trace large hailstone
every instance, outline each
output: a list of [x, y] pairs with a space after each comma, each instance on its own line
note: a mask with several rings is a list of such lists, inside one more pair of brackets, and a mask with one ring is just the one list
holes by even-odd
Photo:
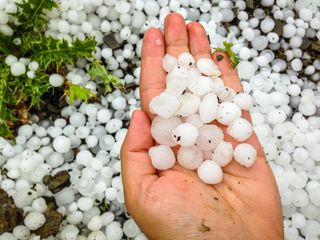
[[187, 123], [190, 123], [196, 127], [199, 128], [203, 125], [204, 125], [204, 124], [199, 115], [200, 114], [193, 114], [189, 116], [185, 119], [186, 124]]
[[174, 78], [186, 78], [190, 77], [188, 75], [188, 69], [186, 69], [182, 67], [177, 65], [178, 66], [176, 66], [167, 74], [166, 79], [168, 81]]
[[229, 142], [221, 141], [218, 145], [214, 150], [210, 158], [220, 166], [222, 167], [228, 165], [226, 164], [230, 163], [233, 157], [233, 148], [231, 143]]
[[166, 170], [172, 167], [175, 163], [175, 156], [172, 150], [169, 146], [163, 145], [159, 145], [157, 146], [151, 147], [149, 150], [149, 155], [151, 159], [151, 162], [154, 167], [159, 170]]
[[176, 110], [176, 115], [180, 117], [186, 117], [196, 113], [198, 111], [201, 100], [199, 96], [191, 93], [186, 93], [178, 97], [179, 105], [179, 107], [177, 111]]
[[165, 71], [170, 72], [178, 63], [178, 59], [173, 56], [169, 54], [166, 54], [163, 59], [163, 67]]
[[153, 120], [151, 126], [151, 134], [157, 143], [169, 146], [174, 146], [178, 144], [173, 140], [172, 135], [172, 130], [179, 126], [183, 122], [177, 117], [172, 117], [167, 119], [159, 116], [156, 116]]
[[233, 98], [232, 102], [236, 104], [242, 109], [247, 111], [250, 110], [253, 104], [253, 100], [251, 96], [247, 93], [239, 93]]
[[216, 77], [221, 75], [221, 73], [218, 68], [217, 66], [212, 59], [206, 58], [199, 58], [197, 62], [197, 67], [202, 74], [213, 77]]
[[197, 170], [198, 178], [199, 176], [200, 180], [207, 184], [216, 184], [222, 181], [223, 175], [222, 169], [221, 168], [218, 164], [211, 160], [205, 160], [199, 167]]
[[251, 145], [246, 143], [241, 143], [236, 146], [233, 153], [234, 159], [241, 165], [247, 167], [249, 167], [253, 165], [257, 157], [257, 152], [255, 148]]
[[182, 146], [186, 146], [185, 147], [194, 145], [196, 141], [199, 134], [199, 132], [197, 128], [191, 124], [189, 123], [184, 123], [172, 130], [172, 137], [176, 143]]
[[213, 90], [214, 86], [213, 80], [211, 78], [204, 76], [200, 76], [193, 78], [189, 78], [188, 83], [188, 89], [193, 93], [197, 95], [201, 96], [210, 92]]
[[224, 135], [222, 130], [218, 127], [215, 125], [204, 125], [199, 128], [199, 135], [196, 141], [196, 145], [203, 151], [207, 151], [215, 149], [222, 140], [223, 142], [223, 139]]
[[216, 119], [217, 115], [218, 104], [218, 100], [217, 96], [213, 93], [209, 93], [204, 96], [201, 103], [200, 102], [199, 111], [199, 116], [203, 123], [207, 123], [211, 122]]
[[233, 99], [236, 95], [236, 94], [235, 90], [229, 87], [220, 87], [217, 94], [220, 100], [223, 101], [232, 101]]
[[187, 78], [168, 78], [165, 92], [166, 92], [173, 95], [178, 96], [182, 95], [185, 90], [186, 90], [188, 81]]
[[177, 156], [177, 160], [179, 164], [183, 167], [187, 169], [193, 170], [198, 168], [201, 164], [203, 161], [203, 154], [201, 150], [196, 146], [191, 146], [189, 147], [181, 147], [178, 151]]
[[233, 121], [238, 118], [240, 118], [242, 113], [240, 107], [234, 103], [230, 102], [221, 102], [223, 103], [219, 104], [217, 111], [217, 121], [222, 124], [224, 125], [228, 125]]
[[195, 60], [193, 56], [188, 52], [183, 52], [185, 53], [181, 53], [178, 57], [178, 65], [183, 67], [184, 68], [190, 68], [194, 66], [195, 64]]
[[169, 94], [165, 92], [163, 92], [158, 96], [154, 97], [151, 101], [149, 105], [150, 109], [151, 112], [156, 114], [164, 118], [169, 118], [173, 116], [175, 116], [174, 115], [178, 109], [179, 105], [178, 97], [171, 94]]
[[253, 131], [253, 129], [251, 123], [247, 120], [243, 118], [239, 118], [235, 120], [228, 126], [227, 131], [227, 133], [237, 141], [240, 142], [242, 142], [246, 140], [252, 135]]

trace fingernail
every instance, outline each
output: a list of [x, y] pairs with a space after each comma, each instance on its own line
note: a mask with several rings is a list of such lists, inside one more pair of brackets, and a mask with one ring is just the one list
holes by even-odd
[[221, 61], [224, 57], [222, 54], [218, 54], [216, 58], [217, 58], [217, 61]]

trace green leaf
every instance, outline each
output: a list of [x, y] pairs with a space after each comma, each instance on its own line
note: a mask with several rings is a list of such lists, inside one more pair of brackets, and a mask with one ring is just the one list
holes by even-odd
[[70, 45], [67, 40], [57, 40], [52, 38], [51, 36], [47, 38], [42, 35], [40, 38], [32, 42], [28, 43], [30, 48], [34, 50], [34, 54], [31, 59], [37, 61], [43, 68], [47, 68], [52, 63], [59, 67], [63, 64], [73, 64], [76, 59], [82, 57], [87, 58], [91, 57], [96, 48], [96, 42], [93, 38], [89, 38], [82, 41], [77, 39]]
[[3, 137], [7, 139], [12, 139], [14, 137], [12, 132], [9, 127], [6, 123], [1, 123], [1, 120], [0, 123], [0, 137]]
[[120, 79], [116, 77], [111, 73], [109, 73], [99, 60], [94, 60], [89, 71], [89, 75], [94, 79], [98, 78], [99, 79], [102, 81], [105, 87], [105, 92], [111, 92], [112, 90], [111, 85], [118, 86], [122, 83], [121, 82]]
[[70, 84], [67, 90], [65, 90], [65, 94], [69, 97], [70, 102], [72, 103], [77, 99], [84, 100], [82, 101], [87, 101], [91, 98], [96, 96], [91, 90], [81, 86], [73, 84]]
[[240, 58], [231, 50], [233, 49], [231, 49], [234, 44], [232, 43], [230, 43], [226, 41], [223, 42], [225, 48], [215, 48], [215, 50], [220, 51], [226, 52], [229, 56], [231, 60], [232, 64], [234, 68], [240, 63]]
[[11, 38], [2, 34], [1, 32], [0, 34], [0, 54], [3, 54], [10, 55], [8, 54], [12, 53], [13, 44]]

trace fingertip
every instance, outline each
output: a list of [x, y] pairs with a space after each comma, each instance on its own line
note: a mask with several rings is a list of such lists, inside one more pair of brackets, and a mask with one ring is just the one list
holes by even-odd
[[162, 32], [159, 29], [155, 28], [149, 28], [144, 35], [143, 42], [142, 53], [142, 57], [149, 56], [161, 57], [163, 56], [165, 52], [164, 45], [164, 40]]
[[185, 21], [183, 17], [181, 17], [183, 16], [177, 13], [171, 13], [169, 14], [165, 17], [164, 23], [165, 25], [170, 24], [175, 24], [183, 22], [184, 23]]
[[192, 54], [197, 61], [200, 58], [210, 58], [211, 56], [210, 45], [206, 32], [204, 28], [200, 23], [196, 22], [192, 22], [187, 24], [187, 27], [189, 39], [189, 48]]

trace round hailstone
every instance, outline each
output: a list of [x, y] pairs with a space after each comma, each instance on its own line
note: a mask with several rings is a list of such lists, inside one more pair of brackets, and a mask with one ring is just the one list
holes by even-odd
[[193, 78], [189, 78], [188, 83], [188, 89], [193, 93], [200, 96], [204, 95], [212, 91], [213, 91], [214, 85], [213, 81], [211, 78], [204, 76], [198, 76], [200, 77]]
[[124, 222], [123, 226], [123, 230], [125, 235], [130, 238], [133, 238], [141, 232], [139, 228], [136, 223], [135, 223], [133, 219], [128, 219], [128, 220]]
[[207, 184], [216, 184], [222, 181], [223, 175], [222, 169], [221, 168], [218, 164], [211, 160], [205, 160], [199, 167], [197, 170], [198, 178], [199, 176], [200, 180]]
[[251, 109], [253, 103], [253, 99], [252, 98], [249, 94], [245, 93], [238, 93], [232, 100], [232, 102], [238, 105], [242, 110], [246, 110], [247, 111]]
[[204, 124], [201, 119], [199, 115], [198, 114], [194, 114], [189, 116], [185, 119], [185, 120], [186, 123], [190, 123], [196, 127], [199, 128]]
[[196, 142], [199, 132], [197, 128], [191, 124], [189, 123], [184, 123], [172, 130], [172, 137], [176, 143], [180, 145], [185, 147], [194, 145]]
[[214, 150], [211, 156], [211, 160], [212, 160], [222, 167], [228, 165], [226, 164], [230, 163], [233, 157], [233, 148], [231, 143], [223, 141], [222, 140]]
[[14, 62], [13, 64], [12, 62], [11, 69], [11, 74], [14, 76], [20, 76], [26, 73], [26, 67], [23, 63], [19, 62]]
[[[106, 237], [104, 233], [100, 231], [93, 231], [95, 232], [91, 232], [88, 236], [87, 240], [106, 240]], [[78, 239], [80, 240], [80, 238]]]
[[97, 120], [101, 123], [106, 123], [111, 119], [112, 115], [112, 114], [109, 109], [100, 109], [97, 113]]
[[167, 74], [166, 79], [168, 81], [174, 78], [187, 78], [189, 77], [188, 72], [188, 70], [183, 68], [179, 66], [176, 66]]
[[163, 59], [162, 65], [163, 65], [164, 70], [168, 72], [172, 71], [175, 66], [177, 66], [178, 62], [177, 58], [169, 54], [166, 54]]
[[236, 94], [235, 90], [229, 87], [223, 87], [219, 88], [219, 89], [217, 93], [218, 96], [221, 101], [232, 101], [234, 97]]
[[180, 117], [187, 117], [191, 115], [196, 113], [198, 111], [201, 100], [199, 96], [195, 94], [191, 93], [186, 93], [178, 97], [179, 103], [179, 107], [177, 111], [176, 110], [176, 115]]
[[224, 135], [222, 130], [218, 127], [215, 125], [204, 125], [199, 128], [199, 135], [196, 141], [196, 145], [203, 151], [207, 151], [215, 149], [220, 142], [224, 140], [223, 139]]
[[209, 93], [204, 96], [201, 103], [199, 107], [199, 114], [200, 118], [203, 123], [207, 123], [211, 122], [216, 119], [217, 115], [218, 104], [218, 100], [217, 96], [213, 93]]
[[154, 97], [151, 101], [149, 105], [150, 109], [151, 112], [156, 114], [164, 118], [168, 118], [173, 117], [179, 106], [179, 102], [177, 97], [173, 95], [163, 92], [158, 96]]
[[216, 65], [212, 59], [206, 58], [199, 58], [197, 62], [197, 67], [200, 72], [205, 75], [213, 77], [216, 77], [221, 75], [221, 73]]
[[153, 120], [151, 126], [151, 134], [157, 143], [169, 146], [175, 146], [176, 142], [172, 139], [172, 130], [180, 125], [182, 122], [179, 117], [174, 117], [166, 119], [159, 116], [156, 116]]
[[178, 96], [182, 95], [185, 90], [186, 90], [188, 82], [187, 78], [168, 78], [165, 92], [166, 92], [173, 95]]
[[106, 230], [106, 236], [108, 240], [121, 240], [123, 235], [123, 231], [119, 222], [114, 221], [114, 222], [111, 223], [107, 225]]
[[28, 238], [30, 234], [30, 230], [26, 227], [22, 225], [17, 225], [19, 226], [14, 227], [13, 232], [14, 236], [19, 239], [26, 239]]
[[183, 67], [187, 69], [188, 68], [190, 68], [195, 65], [195, 60], [193, 56], [188, 52], [185, 52], [181, 54], [178, 57], [178, 64]]
[[217, 112], [217, 121], [222, 124], [224, 125], [228, 125], [233, 121], [238, 118], [240, 118], [242, 113], [240, 107], [234, 103], [230, 102], [221, 102], [223, 103], [219, 104]]
[[241, 165], [247, 167], [249, 167], [253, 165], [257, 157], [257, 152], [255, 148], [251, 145], [246, 143], [240, 143], [242, 144], [238, 144], [235, 148], [233, 154], [234, 159]]
[[57, 136], [53, 141], [53, 148], [54, 148], [56, 152], [61, 153], [66, 153], [70, 150], [71, 146], [71, 140], [68, 138], [64, 136]]
[[240, 142], [242, 142], [246, 140], [252, 135], [253, 131], [253, 129], [251, 123], [247, 120], [243, 118], [239, 118], [235, 120], [228, 126], [227, 131], [227, 133], [237, 141]]
[[203, 161], [203, 154], [199, 147], [195, 146], [191, 146], [189, 147], [181, 147], [178, 151], [177, 156], [177, 160], [179, 164], [183, 167], [187, 169], [193, 170], [198, 168], [201, 164]]
[[174, 165], [176, 158], [175, 160], [175, 156], [172, 150], [169, 146], [163, 145], [159, 145], [157, 146], [151, 147], [149, 150], [149, 157], [150, 155], [152, 165], [157, 169], [162, 170], [166, 170], [170, 168]]
[[75, 127], [77, 127], [84, 126], [86, 122], [86, 118], [85, 118], [84, 114], [83, 114], [79, 112], [75, 112], [73, 113], [72, 113], [69, 119], [71, 125]]
[[79, 233], [79, 229], [73, 225], [68, 225], [64, 227], [61, 232], [60, 236], [62, 239], [69, 240], [75, 240], [77, 237]]
[[45, 217], [42, 213], [36, 212], [29, 212], [26, 216], [24, 220], [24, 224], [30, 229], [28, 230], [35, 230], [39, 228], [46, 222], [46, 218]]

